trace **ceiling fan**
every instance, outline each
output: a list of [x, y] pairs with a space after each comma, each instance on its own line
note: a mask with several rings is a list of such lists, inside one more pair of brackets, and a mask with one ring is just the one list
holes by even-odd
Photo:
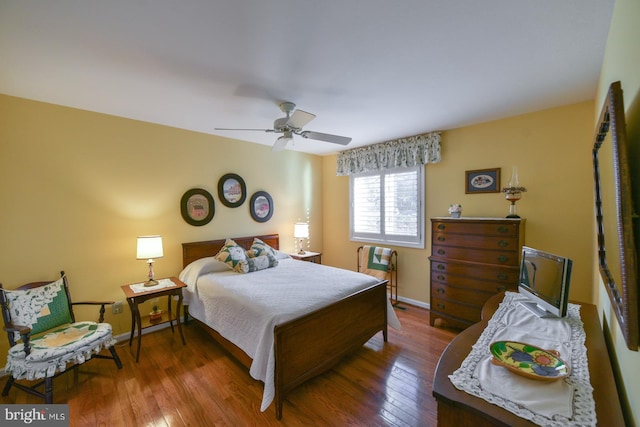
[[282, 151], [288, 143], [293, 140], [293, 134], [306, 138], [343, 145], [348, 145], [353, 138], [311, 131], [303, 131], [302, 128], [308, 123], [316, 117], [315, 115], [296, 108], [295, 104], [291, 102], [284, 102], [280, 104], [280, 108], [286, 115], [286, 117], [275, 119], [273, 129], [247, 129], [225, 128], [215, 128], [216, 130], [249, 131], [256, 131], [280, 133], [284, 134], [276, 139], [271, 151]]

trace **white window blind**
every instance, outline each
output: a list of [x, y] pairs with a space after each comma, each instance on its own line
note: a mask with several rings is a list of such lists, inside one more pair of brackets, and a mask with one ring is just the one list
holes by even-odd
[[424, 199], [422, 165], [413, 167], [350, 175], [350, 186], [351, 204], [350, 208], [351, 240], [424, 248], [424, 226], [423, 203]]

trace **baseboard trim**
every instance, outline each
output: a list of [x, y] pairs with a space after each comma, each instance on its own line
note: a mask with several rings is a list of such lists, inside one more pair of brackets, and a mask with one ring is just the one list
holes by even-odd
[[430, 309], [430, 304], [425, 303], [421, 301], [411, 299], [399, 296], [398, 295], [398, 300], [399, 302], [403, 302], [407, 304], [427, 309], [427, 310]]

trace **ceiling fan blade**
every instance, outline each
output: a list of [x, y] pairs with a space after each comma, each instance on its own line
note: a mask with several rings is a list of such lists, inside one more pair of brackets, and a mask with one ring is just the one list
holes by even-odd
[[278, 152], [284, 150], [288, 142], [292, 140], [289, 138], [282, 136], [277, 139], [272, 147], [271, 151], [274, 152]]
[[215, 130], [230, 131], [255, 131], [270, 132], [274, 132], [274, 130], [272, 129], [257, 129], [237, 128], [214, 128]]
[[346, 145], [351, 142], [352, 138], [348, 137], [341, 136], [323, 133], [311, 131], [304, 131], [298, 134], [305, 138], [318, 140], [333, 143], [342, 145]]
[[305, 125], [316, 117], [314, 114], [309, 113], [302, 110], [295, 110], [286, 122], [286, 126], [295, 129], [300, 129], [305, 126]]

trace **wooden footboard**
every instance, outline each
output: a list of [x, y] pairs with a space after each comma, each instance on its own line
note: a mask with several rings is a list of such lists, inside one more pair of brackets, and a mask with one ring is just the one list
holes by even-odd
[[383, 332], [384, 341], [387, 342], [387, 282], [383, 281], [326, 307], [299, 318], [275, 327], [274, 349], [275, 353], [275, 399], [277, 419], [281, 419], [283, 401], [289, 391], [311, 378], [326, 371], [339, 362], [342, 357], [360, 347], [379, 331]]

